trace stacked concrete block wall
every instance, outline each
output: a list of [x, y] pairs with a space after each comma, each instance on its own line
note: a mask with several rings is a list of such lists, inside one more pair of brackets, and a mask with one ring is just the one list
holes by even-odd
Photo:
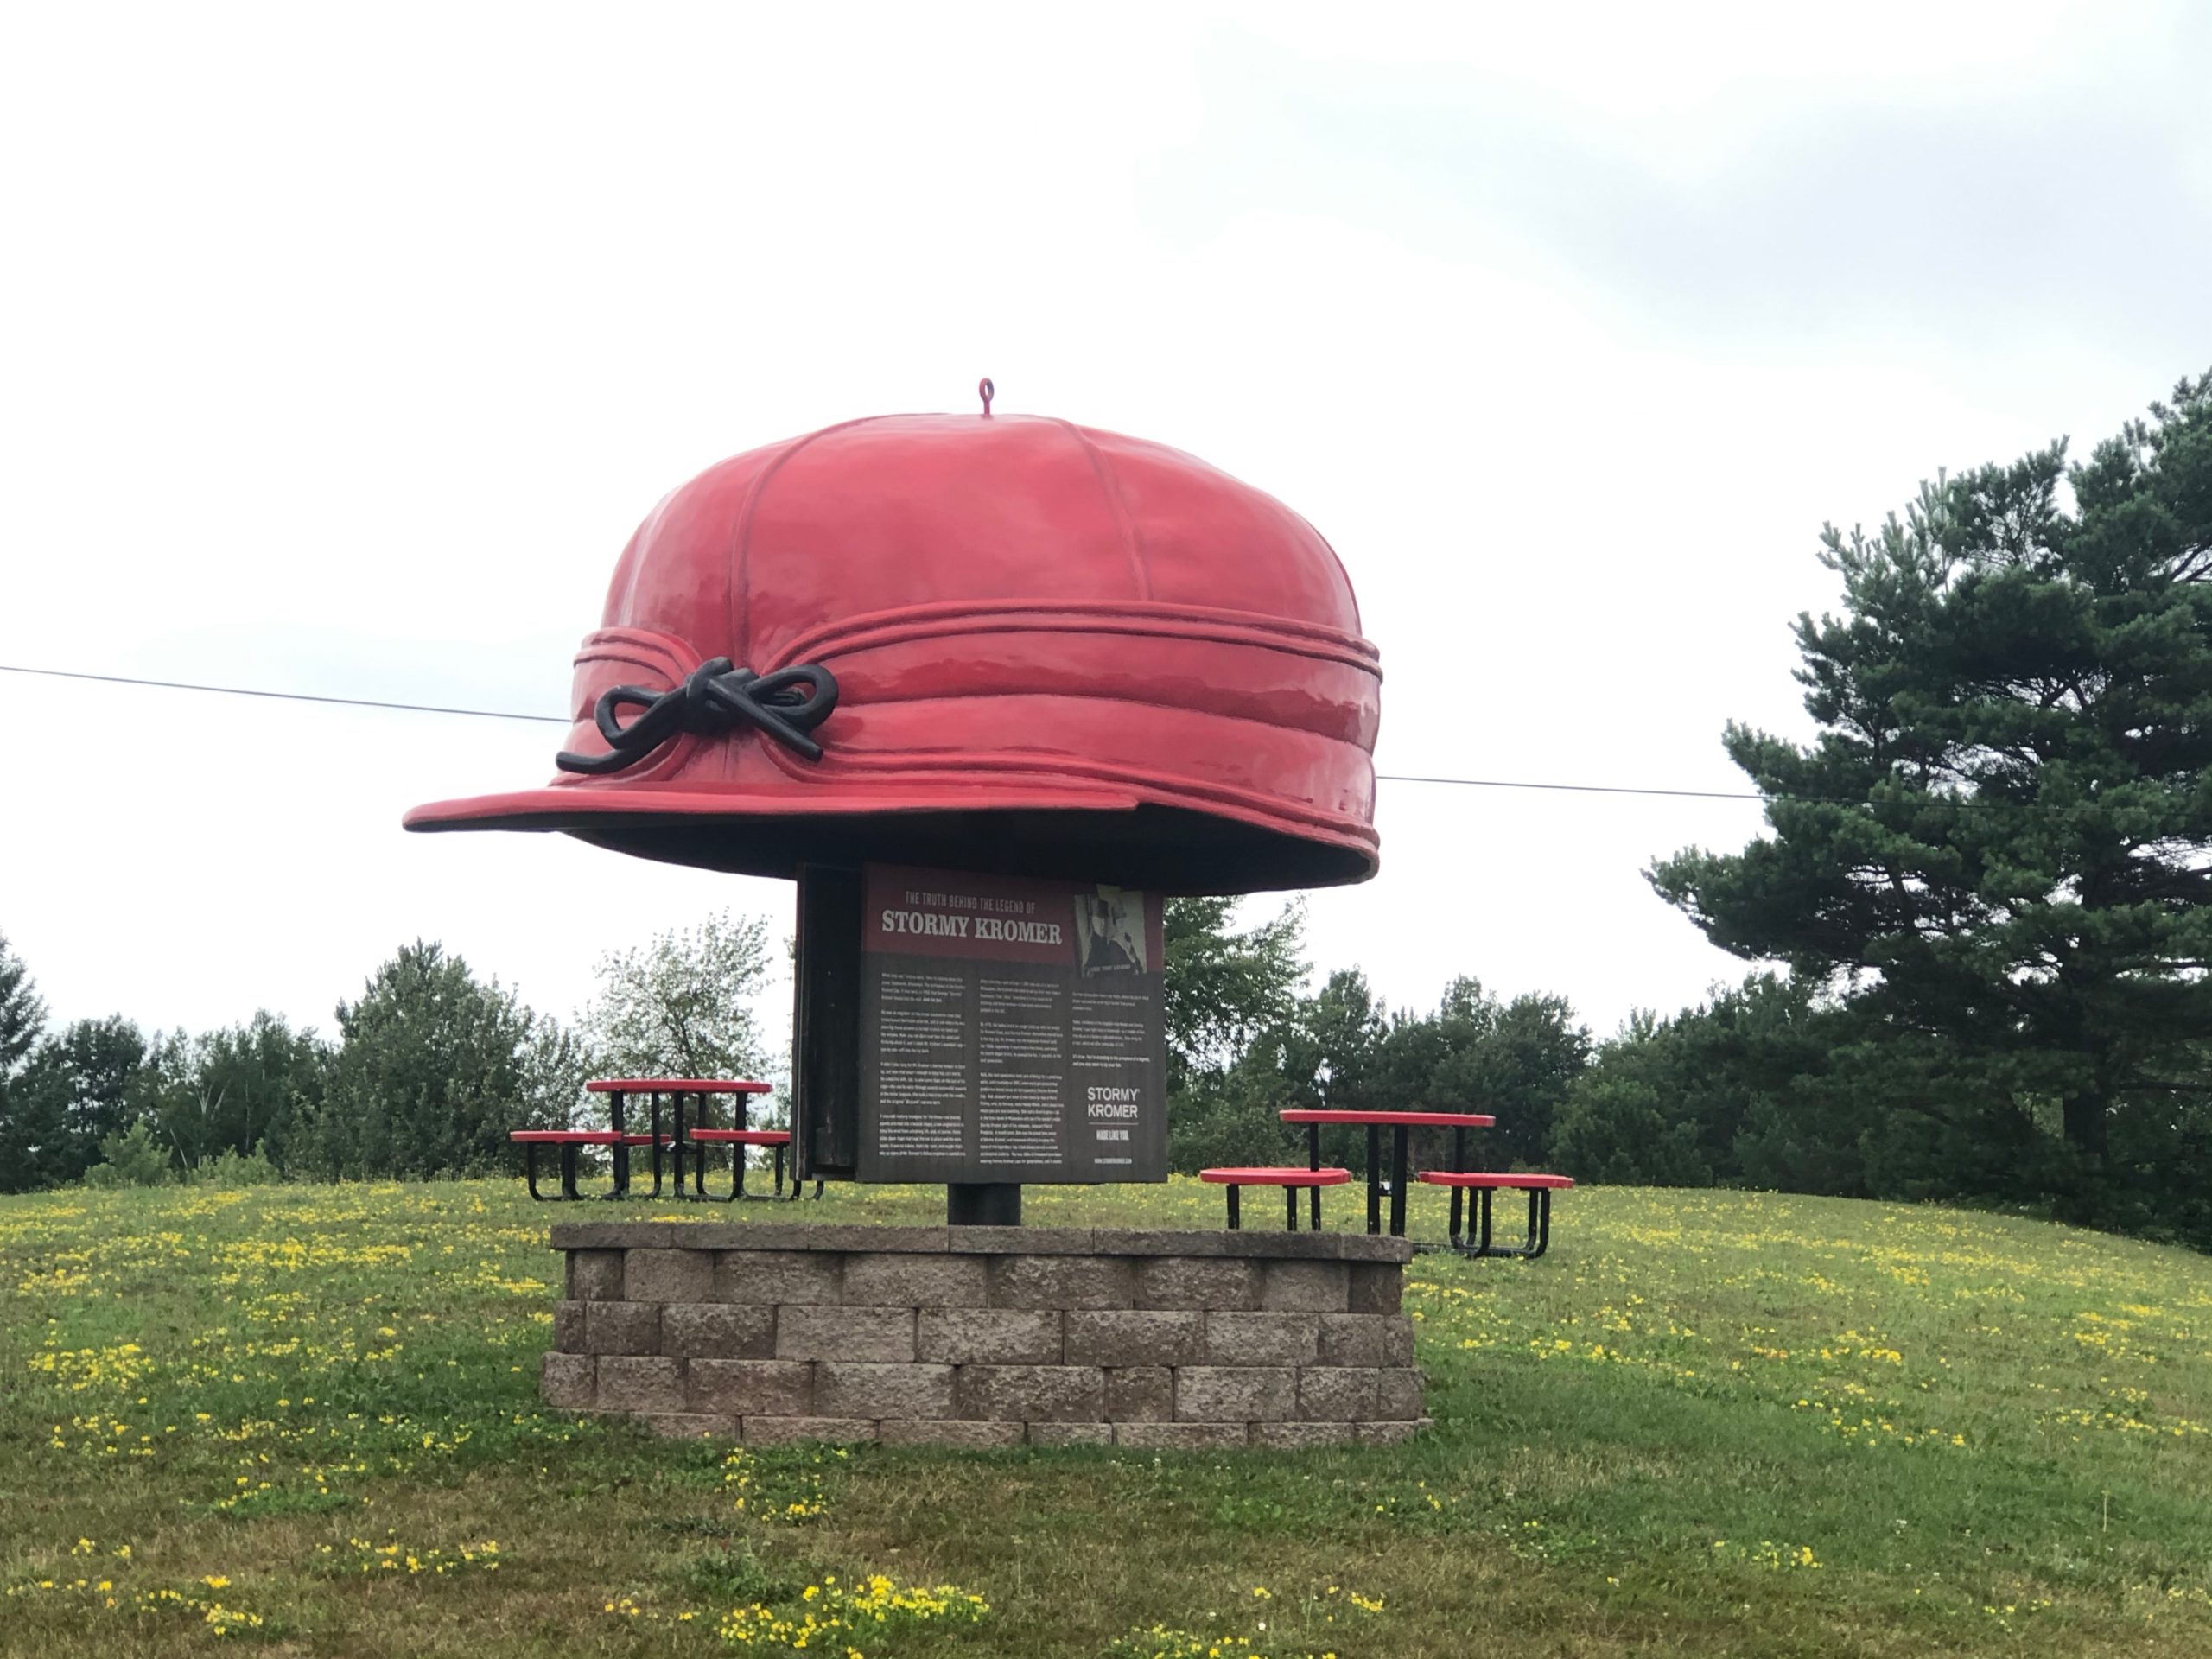
[[556, 1224], [551, 1242], [567, 1258], [565, 1292], [541, 1376], [542, 1397], [554, 1408], [632, 1415], [660, 1432], [769, 1444], [803, 1439], [992, 1446], [1084, 1444], [1190, 1448], [1380, 1444], [1405, 1438], [1426, 1424], [1409, 1319], [1400, 1309], [1405, 1241], [1363, 1235], [683, 1223]]

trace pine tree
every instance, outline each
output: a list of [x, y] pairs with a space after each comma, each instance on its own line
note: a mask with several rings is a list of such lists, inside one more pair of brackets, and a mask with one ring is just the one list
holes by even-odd
[[11, 949], [4, 933], [0, 933], [0, 1089], [17, 1073], [43, 1031], [48, 1013], [24, 962]]
[[1692, 849], [1657, 863], [1649, 878], [1717, 944], [1745, 957], [1783, 960], [1900, 1033], [1927, 1036], [1979, 1067], [1996, 1109], [2029, 1116], [2056, 1101], [2065, 1141], [2088, 1172], [2111, 1157], [2150, 1173], [2202, 1135], [2202, 1046], [2212, 1034], [2212, 373], [2069, 467], [2064, 444], [1930, 486], [1873, 536], [1825, 531], [1823, 561], [1844, 581], [1844, 614], [1797, 621], [1806, 706], [1821, 729], [1809, 746], [1731, 724], [1727, 752], [1768, 795], [1770, 835], [1730, 855]]
[[33, 1122], [33, 1103], [22, 1080], [27, 1062], [45, 1028], [47, 1011], [25, 963], [10, 948], [4, 934], [0, 934], [0, 1192], [23, 1191], [40, 1184], [39, 1147], [54, 1135]]
[[541, 1121], [546, 1103], [534, 1096], [531, 1046], [537, 1019], [505, 988], [478, 981], [461, 957], [447, 954], [440, 944], [416, 940], [381, 966], [356, 1001], [336, 1007], [341, 1044], [330, 1060], [323, 1102], [301, 1137], [303, 1165], [319, 1173], [349, 1178], [475, 1173], [509, 1161], [508, 1132]]

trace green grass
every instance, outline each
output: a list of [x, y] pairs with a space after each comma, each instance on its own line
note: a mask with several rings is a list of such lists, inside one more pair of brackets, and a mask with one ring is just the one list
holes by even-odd
[[[668, 1442], [540, 1411], [533, 1386], [556, 1291], [543, 1209], [508, 1183], [39, 1195], [0, 1202], [0, 1654], [162, 1655], [223, 1646], [313, 1654], [710, 1654], [734, 1609], [751, 1651], [941, 1654], [1610, 1655], [2205, 1654], [2212, 1646], [2212, 1260], [2035, 1223], [1944, 1211], [1744, 1194], [1586, 1189], [1560, 1197], [1553, 1255], [1535, 1264], [1419, 1258], [1408, 1280], [1436, 1429], [1408, 1446], [1312, 1454], [763, 1451]], [[1219, 1193], [1181, 1182], [1154, 1189], [1031, 1191], [1033, 1222], [1215, 1226]], [[805, 1218], [938, 1219], [942, 1197], [928, 1191], [837, 1189]], [[1442, 1230], [1421, 1192], [1414, 1232]]]

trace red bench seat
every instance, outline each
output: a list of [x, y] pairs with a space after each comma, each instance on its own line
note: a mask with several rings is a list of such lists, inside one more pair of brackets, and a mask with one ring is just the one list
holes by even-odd
[[546, 1196], [538, 1192], [536, 1183], [537, 1147], [549, 1145], [558, 1148], [560, 1198], [575, 1201], [582, 1196], [576, 1190], [577, 1148], [583, 1147], [618, 1147], [650, 1142], [652, 1137], [619, 1133], [610, 1130], [541, 1129], [509, 1132], [509, 1141], [525, 1148], [525, 1184], [533, 1199], [543, 1200]]
[[[1416, 1177], [1419, 1182], [1451, 1190], [1450, 1230], [1452, 1249], [1469, 1256], [1509, 1255], [1531, 1261], [1544, 1254], [1548, 1245], [1551, 1192], [1573, 1186], [1573, 1179], [1553, 1173], [1497, 1172], [1424, 1171]], [[1524, 1191], [1528, 1195], [1529, 1210], [1525, 1238], [1519, 1246], [1496, 1246], [1492, 1240], [1492, 1198], [1498, 1190]], [[1480, 1194], [1471, 1236], [1463, 1236], [1463, 1193], [1471, 1192]]]
[[[776, 1129], [688, 1128], [683, 1131], [687, 1141], [697, 1148], [712, 1143], [733, 1147], [731, 1190], [724, 1201], [734, 1201], [743, 1196], [744, 1147], [766, 1147], [773, 1149], [773, 1192], [781, 1193], [787, 1148], [793, 1140], [790, 1131]], [[703, 1179], [704, 1151], [696, 1151]], [[680, 1172], [677, 1189], [681, 1192]]]
[[1297, 1231], [1297, 1194], [1301, 1189], [1309, 1192], [1313, 1229], [1319, 1229], [1319, 1188], [1346, 1184], [1351, 1179], [1348, 1169], [1330, 1167], [1249, 1166], [1205, 1169], [1200, 1172], [1201, 1181], [1226, 1187], [1228, 1228], [1237, 1230], [1241, 1226], [1239, 1192], [1245, 1185], [1278, 1186], [1285, 1190], [1287, 1230]]

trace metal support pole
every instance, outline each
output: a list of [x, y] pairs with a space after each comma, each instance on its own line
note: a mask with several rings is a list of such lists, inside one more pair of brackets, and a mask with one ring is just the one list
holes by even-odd
[[[661, 1116], [661, 1096], [657, 1090], [649, 1094], [650, 1109], [650, 1136], [653, 1179], [652, 1197], [657, 1198], [661, 1195], [663, 1185], [663, 1136]], [[680, 1188], [680, 1163], [678, 1168], [678, 1184]]]
[[1239, 1230], [1241, 1226], [1238, 1185], [1232, 1184], [1226, 1186], [1228, 1228], [1232, 1230]]
[[1370, 1123], [1366, 1128], [1366, 1172], [1368, 1186], [1367, 1232], [1371, 1235], [1381, 1233], [1380, 1180], [1381, 1176], [1380, 1132], [1378, 1125]]
[[1017, 1226], [1021, 1224], [1021, 1185], [1018, 1183], [957, 1183], [947, 1185], [947, 1224], [956, 1226], [970, 1225]]
[[1404, 1236], [1406, 1225], [1406, 1190], [1408, 1166], [1408, 1125], [1400, 1124], [1394, 1127], [1390, 1214], [1390, 1232], [1393, 1236]]

